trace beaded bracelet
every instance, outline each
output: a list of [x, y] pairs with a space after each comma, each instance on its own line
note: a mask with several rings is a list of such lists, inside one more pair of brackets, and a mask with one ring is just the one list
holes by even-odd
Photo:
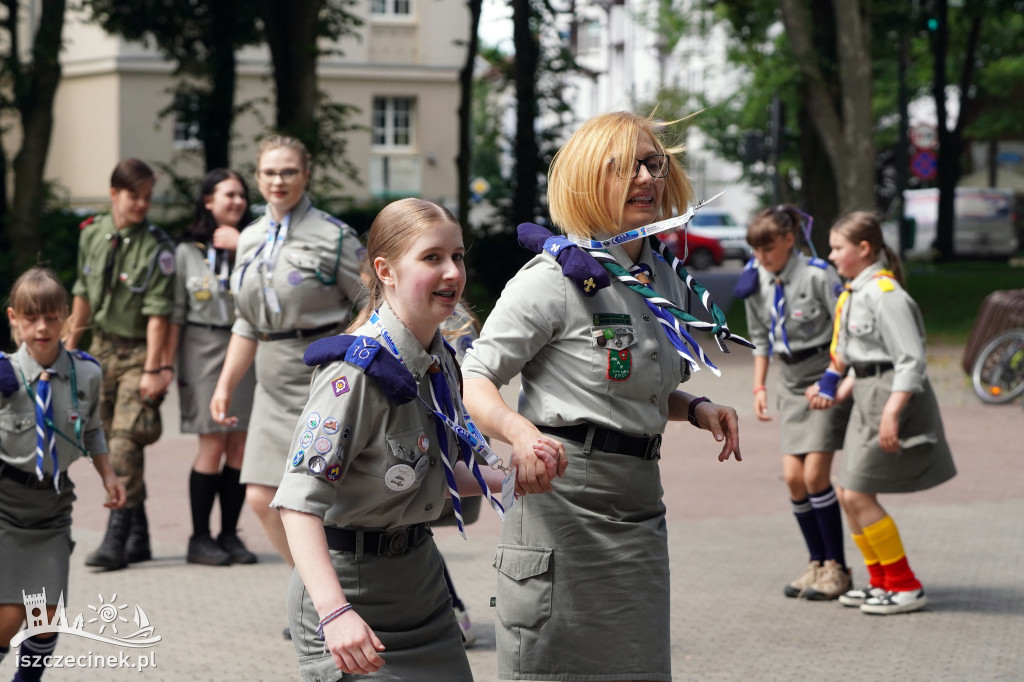
[[328, 614], [319, 621], [316, 631], [317, 639], [322, 641], [324, 640], [323, 631], [324, 626], [341, 615], [353, 608], [350, 602], [346, 602]]

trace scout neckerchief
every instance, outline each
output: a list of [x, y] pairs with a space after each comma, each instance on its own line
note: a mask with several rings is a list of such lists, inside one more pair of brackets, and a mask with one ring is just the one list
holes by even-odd
[[783, 348], [786, 353], [790, 353], [786, 323], [786, 303], [784, 285], [781, 275], [774, 278], [774, 299], [770, 311], [770, 324], [768, 332], [769, 340], [769, 346], [768, 351], [770, 356], [774, 351], [774, 347], [776, 338], [776, 328], [778, 327], [781, 332]]
[[33, 391], [20, 364], [18, 366], [26, 391], [35, 403], [37, 444], [36, 453], [36, 474], [39, 481], [43, 480], [43, 452], [50, 453], [53, 469], [53, 479], [55, 491], [59, 494], [59, 477], [60, 471], [54, 436], [59, 435], [73, 445], [87, 457], [91, 457], [90, 453], [82, 446], [82, 421], [79, 410], [76, 369], [70, 352], [66, 351], [70, 368], [70, 383], [72, 402], [72, 419], [74, 423], [76, 439], [72, 439], [61, 431], [54, 423], [49, 378], [52, 370], [44, 368], [37, 383], [39, 391]]
[[[832, 339], [830, 343], [830, 357], [834, 365], [838, 367], [842, 365], [837, 354], [839, 337], [842, 326], [842, 315], [845, 307], [849, 301], [852, 293], [851, 283], [846, 283], [843, 290], [838, 297], [834, 314]], [[894, 273], [888, 269], [883, 269], [873, 275], [871, 279], [883, 277], [895, 278]]]
[[[464, 426], [456, 422], [456, 411], [448, 385], [448, 379], [439, 358], [435, 358], [428, 373], [433, 406], [429, 405], [417, 393], [417, 399], [434, 414], [437, 420], [435, 424], [448, 487], [459, 532], [465, 538], [463, 519], [461, 511], [461, 499], [454, 476], [454, 470], [448, 455], [448, 440], [445, 436], [444, 427], [450, 429], [459, 439], [460, 458], [469, 468], [481, 489], [482, 494], [503, 521], [505, 508], [502, 503], [492, 495], [473, 453], [481, 455], [490, 467], [505, 470], [499, 456], [489, 447], [459, 398], [459, 405]], [[371, 314], [370, 321], [381, 335], [390, 353], [404, 366], [404, 361], [394, 341], [383, 324], [377, 310]]]
[[[211, 242], [207, 247], [207, 255], [206, 259], [210, 273], [210, 278], [217, 281], [218, 291], [218, 304], [221, 317], [224, 322], [228, 322], [228, 313], [225, 298], [228, 287], [229, 268], [227, 251], [219, 250], [214, 248], [211, 237]], [[219, 256], [221, 258], [219, 272], [217, 266], [217, 260]]]

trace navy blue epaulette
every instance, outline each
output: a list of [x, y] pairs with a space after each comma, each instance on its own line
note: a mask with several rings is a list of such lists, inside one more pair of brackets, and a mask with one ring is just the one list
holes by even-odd
[[318, 340], [310, 344], [304, 354], [304, 363], [312, 367], [334, 361], [342, 360], [359, 368], [366, 374], [376, 379], [388, 400], [399, 405], [404, 404], [416, 398], [418, 391], [416, 382], [409, 370], [377, 341], [367, 336], [338, 335]]
[[101, 367], [100, 363], [97, 359], [86, 352], [78, 349], [68, 351], [72, 354], [72, 355], [80, 360], [84, 361], [88, 361], [93, 363], [100, 367]]
[[815, 257], [809, 259], [808, 262], [809, 264], [824, 270], [824, 269], [828, 269], [829, 265], [827, 261], [821, 258]]
[[10, 356], [0, 351], [0, 392], [5, 397], [9, 397], [18, 390], [19, 384], [10, 360]]
[[533, 223], [521, 223], [517, 229], [517, 235], [520, 245], [535, 253], [548, 252], [562, 268], [562, 274], [571, 280], [585, 296], [594, 296], [600, 289], [610, 286], [611, 282], [609, 275], [602, 265], [588, 253], [565, 237], [553, 235], [549, 230]]
[[162, 228], [152, 223], [147, 221], [147, 229], [151, 235], [153, 235], [162, 245], [167, 246], [173, 251], [175, 247], [175, 242]]

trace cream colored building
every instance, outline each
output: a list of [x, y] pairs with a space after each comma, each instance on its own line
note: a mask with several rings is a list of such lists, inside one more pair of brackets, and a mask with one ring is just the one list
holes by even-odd
[[[334, 102], [352, 105], [361, 109], [352, 122], [363, 128], [348, 134], [347, 158], [357, 167], [362, 185], [347, 183], [341, 193], [359, 200], [414, 195], [450, 204], [457, 199], [456, 181], [458, 73], [462, 65], [469, 20], [463, 0], [360, 0], [353, 11], [364, 19], [360, 39], [347, 38], [339, 45], [344, 54], [323, 56], [319, 68], [320, 86]], [[94, 208], [107, 204], [109, 174], [119, 159], [133, 155], [155, 165], [172, 164], [177, 173], [199, 178], [204, 168], [191, 130], [157, 114], [170, 103], [173, 65], [144, 45], [109, 36], [96, 25], [85, 23], [80, 12], [69, 8], [64, 35], [63, 78], [56, 96], [54, 132], [45, 176], [66, 189], [73, 207]], [[258, 99], [254, 112], [240, 116], [234, 124], [231, 158], [235, 168], [253, 170], [257, 137], [273, 122], [273, 85], [267, 48], [240, 50], [235, 105]], [[165, 177], [157, 184], [156, 203], [166, 198], [169, 184]]]

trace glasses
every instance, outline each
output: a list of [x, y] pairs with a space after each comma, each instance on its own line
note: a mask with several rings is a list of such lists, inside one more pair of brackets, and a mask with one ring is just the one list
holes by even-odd
[[269, 183], [274, 181], [278, 177], [286, 184], [294, 181], [302, 172], [298, 169], [291, 168], [279, 171], [270, 169], [260, 169], [256, 172], [258, 178]]
[[[628, 178], [632, 179], [637, 177], [641, 166], [646, 167], [650, 175], [654, 178], [663, 178], [667, 176], [670, 167], [668, 155], [662, 154], [657, 154], [641, 159], [636, 159], [636, 164]], [[623, 177], [620, 170], [616, 169], [617, 174]]]

